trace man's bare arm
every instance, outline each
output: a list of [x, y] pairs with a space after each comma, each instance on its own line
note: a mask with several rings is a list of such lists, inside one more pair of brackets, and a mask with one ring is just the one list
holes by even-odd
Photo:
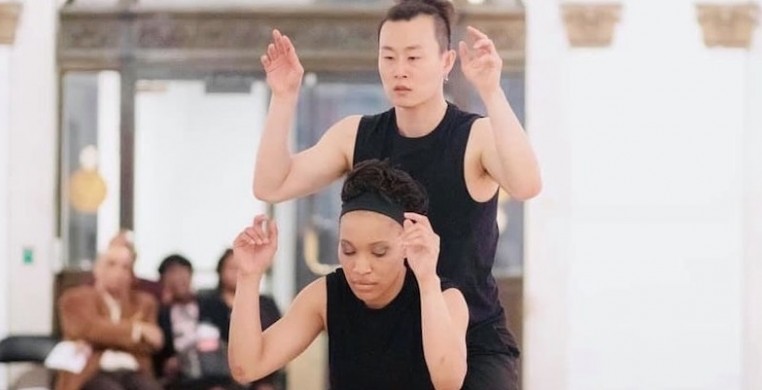
[[[268, 121], [259, 146], [253, 182], [254, 197], [267, 202], [275, 203], [308, 195], [323, 188], [339, 178], [351, 168], [351, 157], [360, 116], [351, 116], [343, 119], [328, 129], [314, 146], [293, 155], [289, 148], [288, 129], [280, 128], [287, 121], [277, 118], [271, 122], [268, 114]], [[276, 116], [283, 115], [280, 108], [273, 108], [271, 103], [271, 113]]]

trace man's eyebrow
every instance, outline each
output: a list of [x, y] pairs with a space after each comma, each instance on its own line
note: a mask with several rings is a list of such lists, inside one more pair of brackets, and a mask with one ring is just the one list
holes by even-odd
[[[417, 50], [422, 48], [422, 46], [418, 44], [414, 45], [408, 46], [403, 49], [405, 51]], [[381, 47], [382, 50], [387, 50], [394, 51], [394, 48], [386, 45]]]

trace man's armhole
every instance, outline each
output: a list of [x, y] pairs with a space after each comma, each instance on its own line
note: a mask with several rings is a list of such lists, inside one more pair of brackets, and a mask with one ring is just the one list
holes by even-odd
[[357, 139], [359, 132], [360, 124], [364, 117], [360, 115], [351, 115], [341, 119], [340, 121], [335, 123], [333, 127], [328, 130], [332, 132], [331, 137], [331, 141], [341, 154], [345, 161], [344, 161], [347, 171], [351, 170], [353, 166], [354, 152]]

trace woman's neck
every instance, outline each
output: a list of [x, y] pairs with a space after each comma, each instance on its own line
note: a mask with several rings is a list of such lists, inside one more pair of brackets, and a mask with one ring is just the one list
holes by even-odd
[[401, 135], [411, 138], [415, 138], [422, 137], [430, 133], [437, 127], [444, 117], [448, 106], [443, 97], [438, 97], [413, 107], [395, 107], [395, 111], [397, 126]]

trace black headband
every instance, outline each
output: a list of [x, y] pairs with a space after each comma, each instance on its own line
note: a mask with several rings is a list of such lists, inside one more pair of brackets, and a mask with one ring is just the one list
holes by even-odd
[[376, 212], [387, 216], [393, 219], [402, 225], [405, 219], [404, 214], [405, 210], [398, 204], [384, 196], [375, 192], [367, 192], [346, 201], [342, 204], [341, 217], [348, 212], [362, 210]]

